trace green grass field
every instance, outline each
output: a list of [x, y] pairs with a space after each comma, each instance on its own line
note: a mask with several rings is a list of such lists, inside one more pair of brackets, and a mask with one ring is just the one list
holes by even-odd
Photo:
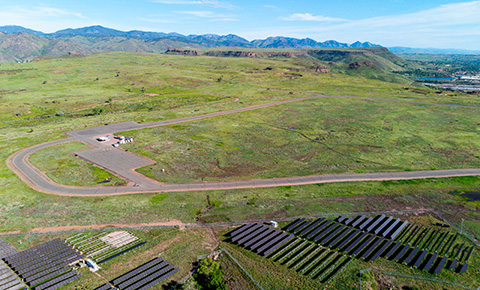
[[126, 182], [118, 177], [75, 157], [72, 153], [88, 149], [88, 147], [78, 142], [72, 142], [46, 148], [36, 152], [30, 156], [29, 161], [39, 169], [47, 174], [54, 182], [72, 186], [90, 186], [109, 185], [113, 186], [126, 184]]
[[281, 177], [352, 172], [366, 172], [463, 168], [480, 167], [480, 143], [477, 137], [476, 110], [444, 107], [341, 98], [327, 98], [299, 102], [193, 122], [132, 132], [123, 133], [134, 137], [137, 142], [124, 146], [129, 150], [157, 161], [154, 165], [139, 170], [139, 172], [162, 182], [187, 182], [203, 180], [226, 180]]
[[[480, 178], [474, 177], [403, 181], [344, 183], [258, 189], [223, 190], [208, 192], [145, 194], [107, 197], [73, 198], [53, 196], [36, 192], [21, 181], [4, 163], [10, 155], [29, 146], [65, 138], [64, 132], [111, 123], [129, 121], [146, 122], [198, 115], [315, 94], [345, 95], [448, 104], [480, 105], [480, 100], [473, 96], [372, 80], [340, 74], [317, 74], [305, 68], [305, 63], [297, 59], [247, 59], [116, 53], [53, 59], [23, 64], [0, 64], [0, 160], [0, 232], [27, 232], [34, 228], [76, 225], [159, 222], [169, 218], [187, 222], [219, 222], [252, 219], [270, 219], [334, 213], [432, 208], [459, 226], [464, 218], [466, 231], [480, 240], [480, 206], [478, 201], [468, 201], [455, 193], [479, 190]], [[349, 99], [313, 100], [195, 122], [135, 132], [136, 142], [128, 147], [159, 162], [154, 167], [141, 169], [144, 173], [163, 181], [176, 182], [183, 181], [283, 176], [320, 173], [479, 167], [478, 110], [464, 108]], [[94, 185], [111, 175], [74, 157], [71, 153], [85, 148], [77, 142], [40, 150], [30, 160], [58, 183], [77, 185]], [[175, 264], [190, 265], [196, 255], [208, 252], [204, 246], [193, 250], [201, 241], [203, 233], [155, 230], [144, 235], [153, 248], [163, 240], [176, 240], [180, 242], [161, 248]], [[26, 235], [14, 246], [27, 247], [53, 236]], [[269, 267], [291, 281], [284, 285], [312, 285], [310, 281], [299, 281], [287, 272], [267, 263]], [[238, 251], [238, 257], [248, 265], [264, 265], [261, 258]], [[338, 281], [355, 281], [358, 270], [368, 265], [359, 264], [343, 274]], [[257, 279], [265, 286], [279, 284], [269, 276]], [[87, 271], [83, 273], [92, 287], [98, 286], [94, 275]], [[477, 283], [476, 277], [462, 276], [465, 286]], [[337, 285], [340, 290], [357, 287], [356, 281]], [[113, 264], [106, 267], [112, 277], [127, 268], [119, 267], [116, 273]], [[400, 287], [409, 284], [404, 280], [391, 278]], [[167, 168], [165, 175], [158, 174], [158, 168]], [[125, 257], [134, 259], [140, 250]], [[148, 136], [157, 136], [157, 140], [147, 141]], [[123, 181], [113, 178], [110, 184]], [[471, 273], [479, 273], [475, 265]], [[442, 288], [425, 284], [426, 288]], [[447, 275], [444, 279], [457, 279]], [[381, 281], [391, 279], [375, 277]]]

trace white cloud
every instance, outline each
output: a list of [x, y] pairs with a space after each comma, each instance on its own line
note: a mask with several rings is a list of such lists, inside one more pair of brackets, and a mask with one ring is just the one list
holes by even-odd
[[347, 20], [339, 18], [335, 18], [327, 17], [320, 15], [313, 15], [309, 13], [296, 13], [287, 17], [283, 17], [279, 18], [282, 20], [289, 21], [307, 21], [328, 22], [338, 22], [347, 21]]
[[217, 8], [234, 9], [238, 9], [238, 7], [226, 2], [221, 2], [217, 0], [152, 0], [152, 2], [163, 4], [182, 5], [202, 5], [209, 6]]

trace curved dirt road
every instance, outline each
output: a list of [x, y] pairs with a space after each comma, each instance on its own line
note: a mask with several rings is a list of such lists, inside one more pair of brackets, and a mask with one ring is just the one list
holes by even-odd
[[[404, 180], [413, 179], [453, 177], [458, 176], [473, 176], [480, 175], [480, 169], [455, 169], [447, 170], [359, 173], [301, 176], [280, 178], [217, 182], [202, 182], [169, 184], [156, 181], [136, 172], [134, 169], [152, 164], [153, 161], [118, 148], [113, 147], [94, 140], [99, 136], [118, 132], [148, 128], [198, 120], [218, 116], [248, 111], [286, 103], [318, 98], [351, 98], [380, 101], [402, 102], [409, 103], [479, 109], [480, 107], [449, 104], [440, 104], [417, 102], [413, 101], [362, 97], [336, 96], [328, 96], [318, 95], [314, 96], [297, 98], [233, 110], [183, 118], [142, 124], [134, 122], [128, 122], [68, 132], [69, 138], [37, 145], [17, 152], [8, 158], [7, 165], [25, 182], [35, 190], [45, 193], [64, 196], [102, 196], [141, 193], [191, 191], [270, 187], [341, 182], [364, 181]], [[96, 187], [77, 187], [62, 185], [54, 182], [34, 166], [28, 162], [29, 155], [46, 147], [73, 141], [79, 141], [89, 145], [94, 148], [77, 153], [80, 157], [105, 169], [129, 181], [128, 186]]]

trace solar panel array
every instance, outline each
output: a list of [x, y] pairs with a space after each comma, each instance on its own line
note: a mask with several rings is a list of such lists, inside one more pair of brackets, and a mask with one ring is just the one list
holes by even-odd
[[0, 239], [0, 259], [10, 256], [14, 254], [18, 253], [18, 252], [13, 246], [3, 239]]
[[474, 247], [465, 248], [459, 244], [455, 244], [458, 235], [438, 230], [428, 229], [391, 216], [381, 215], [370, 217], [363, 215], [350, 217], [340, 216], [334, 220], [329, 220], [322, 218], [312, 221], [304, 219], [297, 219], [283, 228], [299, 238], [304, 239], [345, 254], [368, 261], [374, 261], [380, 257], [411, 266], [436, 274], [446, 267], [462, 274], [468, 267], [467, 262]]
[[50, 290], [59, 288], [81, 277], [82, 276], [68, 266], [83, 259], [83, 255], [60, 239], [56, 239], [4, 258], [3, 261], [32, 289], [46, 289]]
[[165, 261], [161, 258], [156, 258], [114, 279], [108, 283], [95, 288], [95, 290], [100, 290], [119, 289], [124, 290], [145, 289], [149, 289], [167, 279], [171, 276], [179, 272], [179, 268], [176, 268], [167, 261]]
[[21, 279], [10, 269], [10, 267], [1, 260], [0, 261], [0, 289], [5, 290], [15, 290], [26, 289], [27, 286], [23, 283]]
[[115, 231], [117, 232], [86, 233], [82, 233], [71, 237], [66, 240], [69, 244], [83, 253], [87, 257], [93, 260], [98, 264], [103, 263], [138, 247], [146, 243], [134, 235], [126, 231]]
[[[348, 265], [351, 260], [351, 258], [333, 251], [328, 250], [310, 241], [300, 239], [284, 231], [274, 229], [268, 226], [256, 223], [258, 224], [246, 224], [236, 229], [230, 233], [230, 241], [254, 252], [272, 259], [302, 274], [307, 275], [314, 279], [318, 279], [324, 283], [330, 281]], [[314, 227], [319, 225], [323, 220], [307, 221], [300, 219], [286, 227], [293, 232], [300, 234], [308, 232]]]

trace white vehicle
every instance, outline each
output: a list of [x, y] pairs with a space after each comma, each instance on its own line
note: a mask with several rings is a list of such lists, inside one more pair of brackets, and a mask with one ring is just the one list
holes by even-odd
[[119, 147], [119, 144], [117, 143], [112, 144], [113, 147]]

